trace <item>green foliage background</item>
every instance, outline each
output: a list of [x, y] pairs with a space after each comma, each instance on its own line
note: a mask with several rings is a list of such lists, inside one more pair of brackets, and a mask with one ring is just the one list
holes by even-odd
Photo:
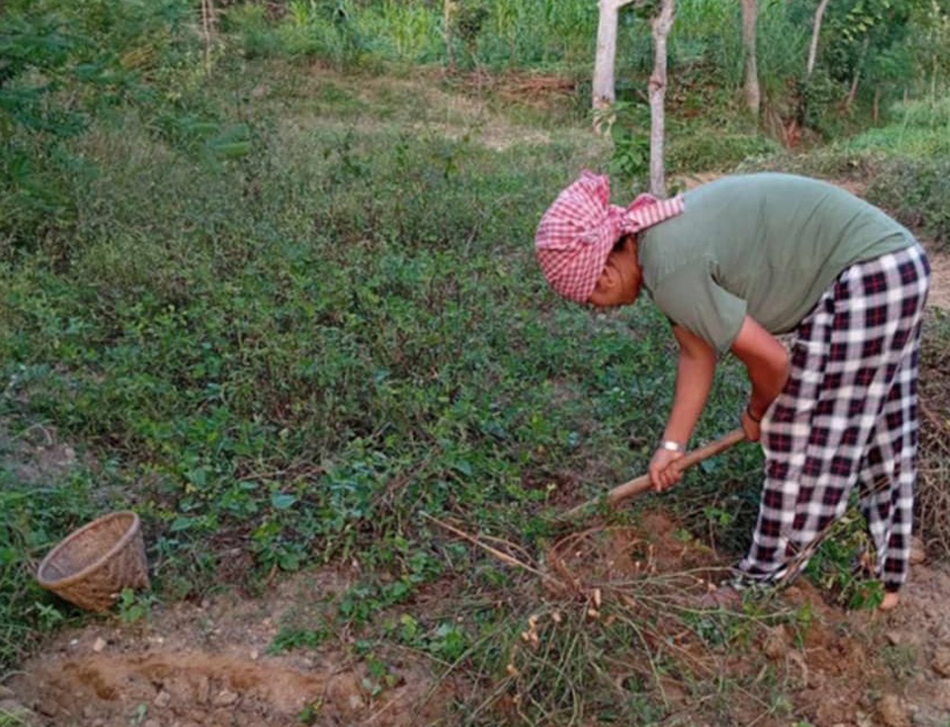
[[[338, 617], [360, 627], [442, 577], [462, 577], [471, 591], [506, 587], [511, 577], [464, 553], [447, 565], [445, 546], [423, 513], [455, 517], [539, 553], [558, 532], [555, 516], [569, 503], [644, 470], [672, 392], [672, 340], [661, 317], [644, 301], [632, 311], [595, 316], [554, 299], [537, 273], [529, 244], [541, 211], [581, 166], [615, 170], [625, 180], [614, 192], [624, 199], [642, 171], [643, 77], [650, 65], [645, 23], [638, 13], [625, 13], [619, 130], [612, 145], [591, 138], [586, 84], [547, 111], [481, 96], [481, 116], [440, 102], [440, 94], [474, 92], [455, 77], [425, 93], [404, 77], [446, 62], [439, 7], [425, 2], [289, 2], [275, 14], [257, 3], [226, 5], [208, 58], [193, 5], [182, 0], [8, 1], [0, 12], [0, 383], [0, 446], [12, 460], [37, 425], [77, 445], [82, 464], [62, 481], [36, 482], [10, 466], [0, 474], [0, 664], [11, 665], [47, 630], [78, 615], [35, 587], [31, 572], [46, 549], [77, 525], [112, 507], [134, 506], [143, 516], [157, 590], [166, 599], [199, 595], [225, 578], [258, 588], [264, 574], [357, 556], [366, 576], [338, 605]], [[872, 39], [914, 71], [892, 77], [894, 95], [904, 81], [915, 98], [889, 109], [888, 124], [870, 128], [867, 116], [843, 117], [834, 109], [854, 56], [828, 42], [820, 77], [802, 91], [805, 2], [765, 2], [760, 29], [762, 77], [774, 114], [786, 114], [808, 92], [812, 128], [834, 138], [825, 151], [800, 162], [804, 171], [869, 170], [873, 198], [941, 238], [950, 232], [946, 161], [947, 108], [907, 44], [907, 33], [927, 19], [911, 7], [904, 26]], [[716, 1], [682, 1], [673, 42], [669, 163], [674, 173], [798, 164], [776, 154], [777, 142], [741, 114], [737, 7]], [[495, 0], [462, 4], [453, 31], [460, 70], [540, 71], [587, 79], [597, 14], [589, 1]], [[759, 454], [740, 447], [689, 476], [679, 503], [687, 524], [718, 512], [723, 541], [739, 549], [755, 507]], [[727, 360], [697, 437], [704, 440], [732, 427], [745, 395], [744, 376]], [[466, 626], [402, 621], [405, 639], [447, 659], [459, 659], [473, 639]], [[320, 641], [322, 630], [288, 633], [280, 648]], [[511, 137], [499, 145], [483, 127], [502, 117]], [[243, 554], [228, 568], [219, 553], [235, 547]], [[860, 21], [837, 15], [831, 28], [846, 26]]]

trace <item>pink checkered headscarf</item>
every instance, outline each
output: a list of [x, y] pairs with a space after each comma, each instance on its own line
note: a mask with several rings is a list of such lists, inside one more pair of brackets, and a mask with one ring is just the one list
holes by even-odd
[[610, 204], [610, 182], [608, 177], [585, 170], [576, 181], [560, 193], [555, 201], [542, 217], [535, 238], [536, 255], [545, 277], [554, 290], [563, 297], [582, 303], [588, 301], [605, 266], [608, 255], [621, 237], [626, 234], [633, 234], [681, 213], [684, 208], [681, 195], [665, 201], [642, 193], [626, 208]]

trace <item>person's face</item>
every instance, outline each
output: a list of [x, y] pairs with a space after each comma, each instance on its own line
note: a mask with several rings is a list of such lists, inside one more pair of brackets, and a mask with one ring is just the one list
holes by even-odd
[[592, 305], [603, 308], [631, 304], [637, 299], [641, 287], [642, 274], [637, 255], [637, 244], [634, 237], [627, 237], [620, 248], [611, 252], [601, 275], [589, 300]]

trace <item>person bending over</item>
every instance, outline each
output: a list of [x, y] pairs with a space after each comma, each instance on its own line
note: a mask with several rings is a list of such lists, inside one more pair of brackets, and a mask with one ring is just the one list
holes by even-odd
[[[908, 571], [918, 439], [917, 385], [922, 313], [928, 291], [929, 267], [924, 250], [909, 231], [877, 208], [826, 182], [798, 176], [770, 173], [722, 177], [668, 201], [641, 195], [626, 209], [611, 204], [608, 178], [585, 171], [544, 213], [535, 238], [536, 257], [549, 284], [564, 298], [602, 308], [633, 304], [644, 289], [669, 320], [679, 348], [674, 399], [665, 430], [648, 469], [656, 491], [668, 489], [682, 478], [679, 465], [711, 388], [717, 359], [730, 350], [746, 367], [752, 391], [740, 421], [749, 440], [760, 441], [766, 457], [761, 502], [749, 552], [738, 565], [736, 584], [781, 582], [801, 571], [820, 536], [844, 513], [855, 485], [877, 557], [871, 567], [886, 591], [881, 608], [894, 608]], [[792, 333], [790, 353], [775, 335]]]

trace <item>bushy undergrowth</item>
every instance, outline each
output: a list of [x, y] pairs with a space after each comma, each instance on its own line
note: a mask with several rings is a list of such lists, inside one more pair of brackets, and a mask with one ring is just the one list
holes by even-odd
[[[495, 151], [479, 143], [476, 129], [447, 138], [429, 98], [360, 99], [354, 88], [328, 79], [285, 93], [290, 78], [253, 65], [220, 80], [215, 95], [182, 99], [184, 108], [157, 126], [133, 106], [119, 107], [59, 149], [84, 163], [89, 172], [63, 178], [73, 214], [21, 230], [3, 254], [0, 335], [5, 414], [54, 423], [63, 436], [87, 443], [99, 457], [117, 458], [133, 503], [147, 519], [157, 585], [173, 596], [197, 590], [216, 562], [215, 542], [243, 543], [254, 574], [357, 554], [369, 572], [391, 571], [397, 580], [366, 585], [378, 605], [399, 601], [442, 572], [419, 511], [460, 513], [487, 528], [531, 542], [550, 534], [554, 500], [588, 492], [645, 468], [671, 389], [670, 336], [647, 304], [631, 315], [597, 318], [555, 301], [537, 274], [530, 244], [540, 213], [571, 175], [591, 160], [585, 145], [563, 139]], [[700, 436], [717, 433], [739, 410], [742, 380], [727, 375]], [[743, 478], [725, 461], [707, 484]], [[224, 154], [214, 145], [222, 128], [236, 130]], [[273, 97], [254, 99], [252, 89], [273, 87]], [[378, 124], [388, 107], [399, 123]], [[17, 142], [28, 146], [37, 140], [22, 131]]]
[[891, 211], [906, 224], [923, 230], [950, 251], [950, 157], [926, 158], [893, 158], [883, 162], [868, 190], [868, 199]]
[[855, 137], [838, 140], [824, 148], [811, 150], [808, 154], [780, 155], [748, 159], [742, 166], [748, 169], [766, 167], [836, 179], [852, 179], [865, 187], [868, 200], [884, 209], [910, 227], [932, 238], [946, 249], [950, 249], [950, 125], [950, 104], [944, 100], [933, 102], [913, 102], [897, 105], [894, 110], [895, 122], [871, 129]]
[[[0, 613], [0, 664], [7, 665], [19, 655], [31, 649], [42, 635], [61, 625], [65, 618], [62, 611], [38, 585], [32, 576], [40, 560], [69, 530], [87, 522], [103, 499], [97, 483], [88, 472], [78, 472], [61, 481], [25, 480], [15, 467], [0, 469]], [[14, 458], [11, 442], [3, 435], [0, 439], [0, 458]]]

